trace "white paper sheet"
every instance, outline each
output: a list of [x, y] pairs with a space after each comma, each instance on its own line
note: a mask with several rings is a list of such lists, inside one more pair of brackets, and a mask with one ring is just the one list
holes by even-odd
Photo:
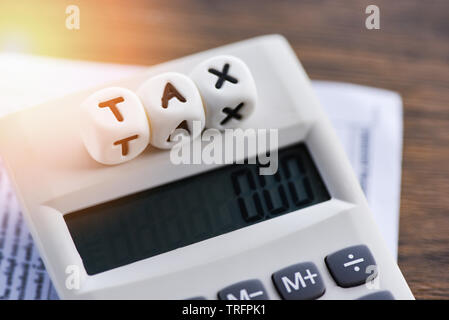
[[[357, 175], [382, 232], [393, 255], [397, 254], [402, 142], [402, 103], [399, 95], [390, 91], [334, 82], [313, 81], [313, 86], [333, 123]], [[0, 116], [9, 112], [46, 101], [68, 93], [129, 76], [146, 68], [141, 66], [129, 66], [56, 59], [16, 54], [0, 53]], [[57, 296], [22, 218], [18, 204], [0, 161], [0, 299], [56, 299]]]
[[341, 141], [366, 196], [370, 207], [374, 214], [375, 219], [392, 254], [396, 259], [398, 242], [402, 151], [402, 99], [397, 93], [386, 90], [350, 84], [320, 81], [313, 81], [313, 86], [321, 103], [328, 114]]

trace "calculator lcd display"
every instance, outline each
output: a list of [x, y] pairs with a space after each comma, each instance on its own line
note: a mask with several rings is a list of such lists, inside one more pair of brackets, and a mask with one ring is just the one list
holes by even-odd
[[64, 218], [88, 274], [92, 275], [160, 254], [283, 215], [330, 199], [327, 189], [305, 145], [301, 143], [278, 150], [279, 168], [276, 174], [271, 176], [259, 176], [259, 164], [235, 164], [226, 166], [131, 195], [86, 209], [66, 214]]

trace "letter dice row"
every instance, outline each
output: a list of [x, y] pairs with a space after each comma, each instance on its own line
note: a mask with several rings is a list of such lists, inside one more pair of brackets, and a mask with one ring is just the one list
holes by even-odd
[[[203, 127], [222, 129], [237, 127], [253, 113], [256, 104], [257, 94], [255, 83], [250, 71], [244, 62], [233, 56], [218, 56], [205, 61], [196, 67], [189, 76], [174, 72], [169, 72], [158, 75], [145, 81], [135, 93], [128, 89], [117, 87], [105, 88], [90, 95], [81, 105], [81, 135], [87, 150], [93, 159], [103, 164], [111, 165], [126, 162], [138, 156], [149, 144], [162, 149], [169, 149], [180, 140], [177, 135], [186, 135], [193, 139], [200, 135]], [[201, 130], [194, 130], [194, 121], [199, 124]]]

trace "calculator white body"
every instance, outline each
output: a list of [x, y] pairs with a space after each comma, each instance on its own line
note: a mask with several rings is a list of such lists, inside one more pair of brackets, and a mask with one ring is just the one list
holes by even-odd
[[[189, 74], [193, 67], [207, 58], [221, 54], [238, 56], [248, 65], [254, 77], [258, 91], [258, 104], [253, 115], [242, 124], [243, 128], [279, 128], [279, 147], [301, 141], [305, 142], [331, 196], [330, 200], [310, 207], [149, 258], [94, 275], [87, 275], [63, 217], [67, 213], [167, 183], [218, 167], [213, 165], [172, 165], [169, 159], [169, 151], [150, 147], [134, 160], [115, 166], [101, 165], [90, 158], [83, 145], [76, 119], [80, 104], [91, 93], [110, 84], [73, 94], [57, 100], [5, 116], [0, 121], [0, 153], [4, 160], [30, 230], [59, 296], [68, 299], [184, 299], [197, 296], [216, 299], [218, 290], [242, 280], [261, 279], [271, 299], [280, 299], [271, 280], [272, 273], [287, 266], [304, 261], [313, 261], [320, 271], [327, 291], [320, 299], [355, 299], [372, 292], [364, 285], [346, 289], [338, 286], [327, 270], [324, 259], [328, 254], [352, 245], [366, 244], [370, 249], [378, 265], [378, 290], [390, 290], [396, 299], [413, 299], [413, 295], [379, 233], [361, 189], [330, 123], [316, 99], [307, 76], [286, 40], [278, 34], [256, 38], [207, 51], [149, 68], [147, 72], [112, 84], [135, 91], [144, 80], [161, 72], [174, 71]], [[66, 267], [74, 265], [79, 267], [81, 279], [79, 289], [68, 289]]]

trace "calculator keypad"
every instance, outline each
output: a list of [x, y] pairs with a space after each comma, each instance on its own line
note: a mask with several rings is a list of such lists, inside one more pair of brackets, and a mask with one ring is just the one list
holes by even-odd
[[[366, 245], [357, 245], [342, 249], [326, 256], [324, 260], [332, 277], [339, 287], [348, 288], [364, 284], [369, 276], [372, 279], [377, 276], [377, 269], [375, 261], [369, 249]], [[284, 300], [310, 300], [317, 299], [324, 295], [326, 290], [323, 279], [316, 265], [312, 262], [302, 262], [287, 267], [273, 273], [272, 280], [275, 287], [280, 296]], [[218, 292], [218, 298], [221, 300], [268, 300], [269, 298], [266, 290], [261, 281], [257, 279], [242, 281], [229, 286]], [[393, 300], [395, 299], [391, 292], [386, 291], [377, 291], [358, 298], [358, 300]], [[196, 299], [200, 298], [196, 297], [188, 300]]]
[[310, 300], [318, 298], [324, 294], [325, 288], [322, 278], [315, 264], [311, 262], [306, 262], [293, 265], [278, 271], [272, 275], [272, 279], [278, 292], [283, 299], [288, 300]]

